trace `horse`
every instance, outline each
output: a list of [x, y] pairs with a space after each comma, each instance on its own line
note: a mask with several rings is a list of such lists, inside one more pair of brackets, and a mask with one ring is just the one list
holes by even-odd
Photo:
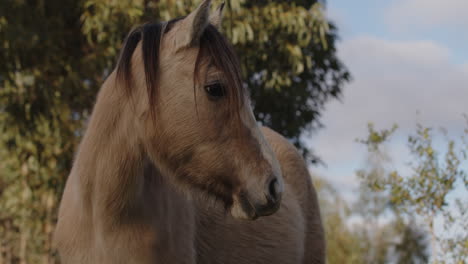
[[224, 4], [210, 13], [211, 0], [204, 0], [195, 10], [185, 17], [157, 23], [147, 23], [132, 30], [126, 38], [116, 67], [102, 85], [84, 135], [81, 141], [61, 200], [56, 228], [54, 234], [54, 244], [63, 263], [228, 263], [325, 263], [325, 241], [316, 193], [307, 166], [295, 147], [279, 134], [258, 124], [253, 114], [247, 89], [242, 83], [240, 66], [233, 47], [219, 31]]

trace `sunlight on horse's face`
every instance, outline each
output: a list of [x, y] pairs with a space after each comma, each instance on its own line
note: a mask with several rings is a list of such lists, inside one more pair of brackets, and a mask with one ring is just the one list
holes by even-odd
[[[174, 176], [177, 184], [184, 187], [186, 191], [196, 190], [222, 201], [234, 217], [249, 219], [274, 213], [279, 207], [283, 185], [283, 181], [278, 163], [270, 147], [264, 138], [253, 115], [248, 96], [243, 95], [240, 99], [242, 103], [237, 116], [229, 99], [233, 93], [227, 89], [229, 85], [223, 72], [211, 63], [209, 58], [203, 58], [198, 70], [200, 78], [194, 78], [195, 62], [200, 49], [197, 45], [184, 45], [187, 35], [193, 35], [193, 25], [205, 25], [204, 21], [195, 21], [193, 13], [184, 19], [176, 23], [162, 39], [160, 51], [157, 111], [156, 121], [152, 122], [149, 118], [145, 119], [144, 126], [149, 153], [152, 158], [165, 165]], [[203, 12], [203, 5], [193, 12]]]

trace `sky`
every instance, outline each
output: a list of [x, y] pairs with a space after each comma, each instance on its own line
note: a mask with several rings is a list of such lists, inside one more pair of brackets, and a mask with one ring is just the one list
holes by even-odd
[[[364, 166], [366, 158], [366, 147], [354, 141], [367, 135], [367, 124], [372, 121], [378, 129], [389, 128], [396, 123], [399, 127], [388, 146], [388, 150], [393, 158], [394, 168], [405, 173], [411, 173], [406, 163], [410, 160], [407, 144], [407, 136], [416, 131], [416, 123], [436, 128], [445, 127], [450, 138], [460, 138], [466, 123], [462, 114], [468, 114], [468, 29], [468, 0], [328, 0], [327, 5], [328, 17], [338, 26], [340, 38], [338, 45], [338, 54], [350, 71], [354, 80], [344, 87], [342, 98], [329, 103], [323, 112], [322, 121], [326, 127], [313, 135], [309, 142], [312, 148], [324, 161], [327, 165], [311, 168], [312, 174], [318, 175], [328, 180], [348, 199], [355, 199], [358, 182], [355, 176], [355, 171]], [[467, 192], [459, 188], [455, 195], [468, 199]], [[444, 138], [436, 139], [436, 147], [443, 149]]]

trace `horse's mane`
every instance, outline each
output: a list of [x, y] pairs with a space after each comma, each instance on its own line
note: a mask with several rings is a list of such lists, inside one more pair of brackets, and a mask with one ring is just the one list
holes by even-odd
[[[142, 50], [146, 83], [147, 92], [152, 112], [156, 109], [157, 96], [158, 92], [158, 73], [160, 45], [163, 35], [171, 30], [175, 23], [183, 19], [182, 17], [165, 22], [159, 22], [147, 23], [132, 30], [127, 36], [120, 54], [119, 60], [117, 66], [117, 80], [123, 83], [127, 93], [131, 95], [132, 89], [131, 60], [134, 51], [142, 39]], [[221, 33], [214, 26], [210, 24], [206, 28], [200, 39], [199, 45], [200, 49], [195, 62], [194, 69], [194, 90], [200, 79], [200, 68], [202, 62], [207, 59], [220, 71], [223, 73], [226, 92], [232, 110], [238, 115], [243, 102], [244, 94], [244, 90], [242, 82], [240, 64], [233, 47]]]

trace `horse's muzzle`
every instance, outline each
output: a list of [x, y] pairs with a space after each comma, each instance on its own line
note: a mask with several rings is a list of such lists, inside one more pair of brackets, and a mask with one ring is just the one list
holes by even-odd
[[[253, 220], [259, 217], [263, 216], [267, 216], [272, 214], [276, 212], [280, 207], [283, 188], [276, 177], [272, 177], [267, 183], [263, 194], [259, 193], [260, 194], [255, 193], [241, 192], [238, 196], [231, 210], [232, 215], [236, 218], [247, 219]], [[255, 199], [256, 196], [260, 196], [260, 198]]]
[[265, 196], [267, 201], [267, 203], [262, 205], [262, 204], [255, 205], [255, 210], [257, 217], [260, 216], [266, 216], [270, 215], [274, 213], [278, 210], [280, 206], [282, 193], [283, 191], [276, 177], [275, 177], [270, 180], [268, 184], [265, 192]]

